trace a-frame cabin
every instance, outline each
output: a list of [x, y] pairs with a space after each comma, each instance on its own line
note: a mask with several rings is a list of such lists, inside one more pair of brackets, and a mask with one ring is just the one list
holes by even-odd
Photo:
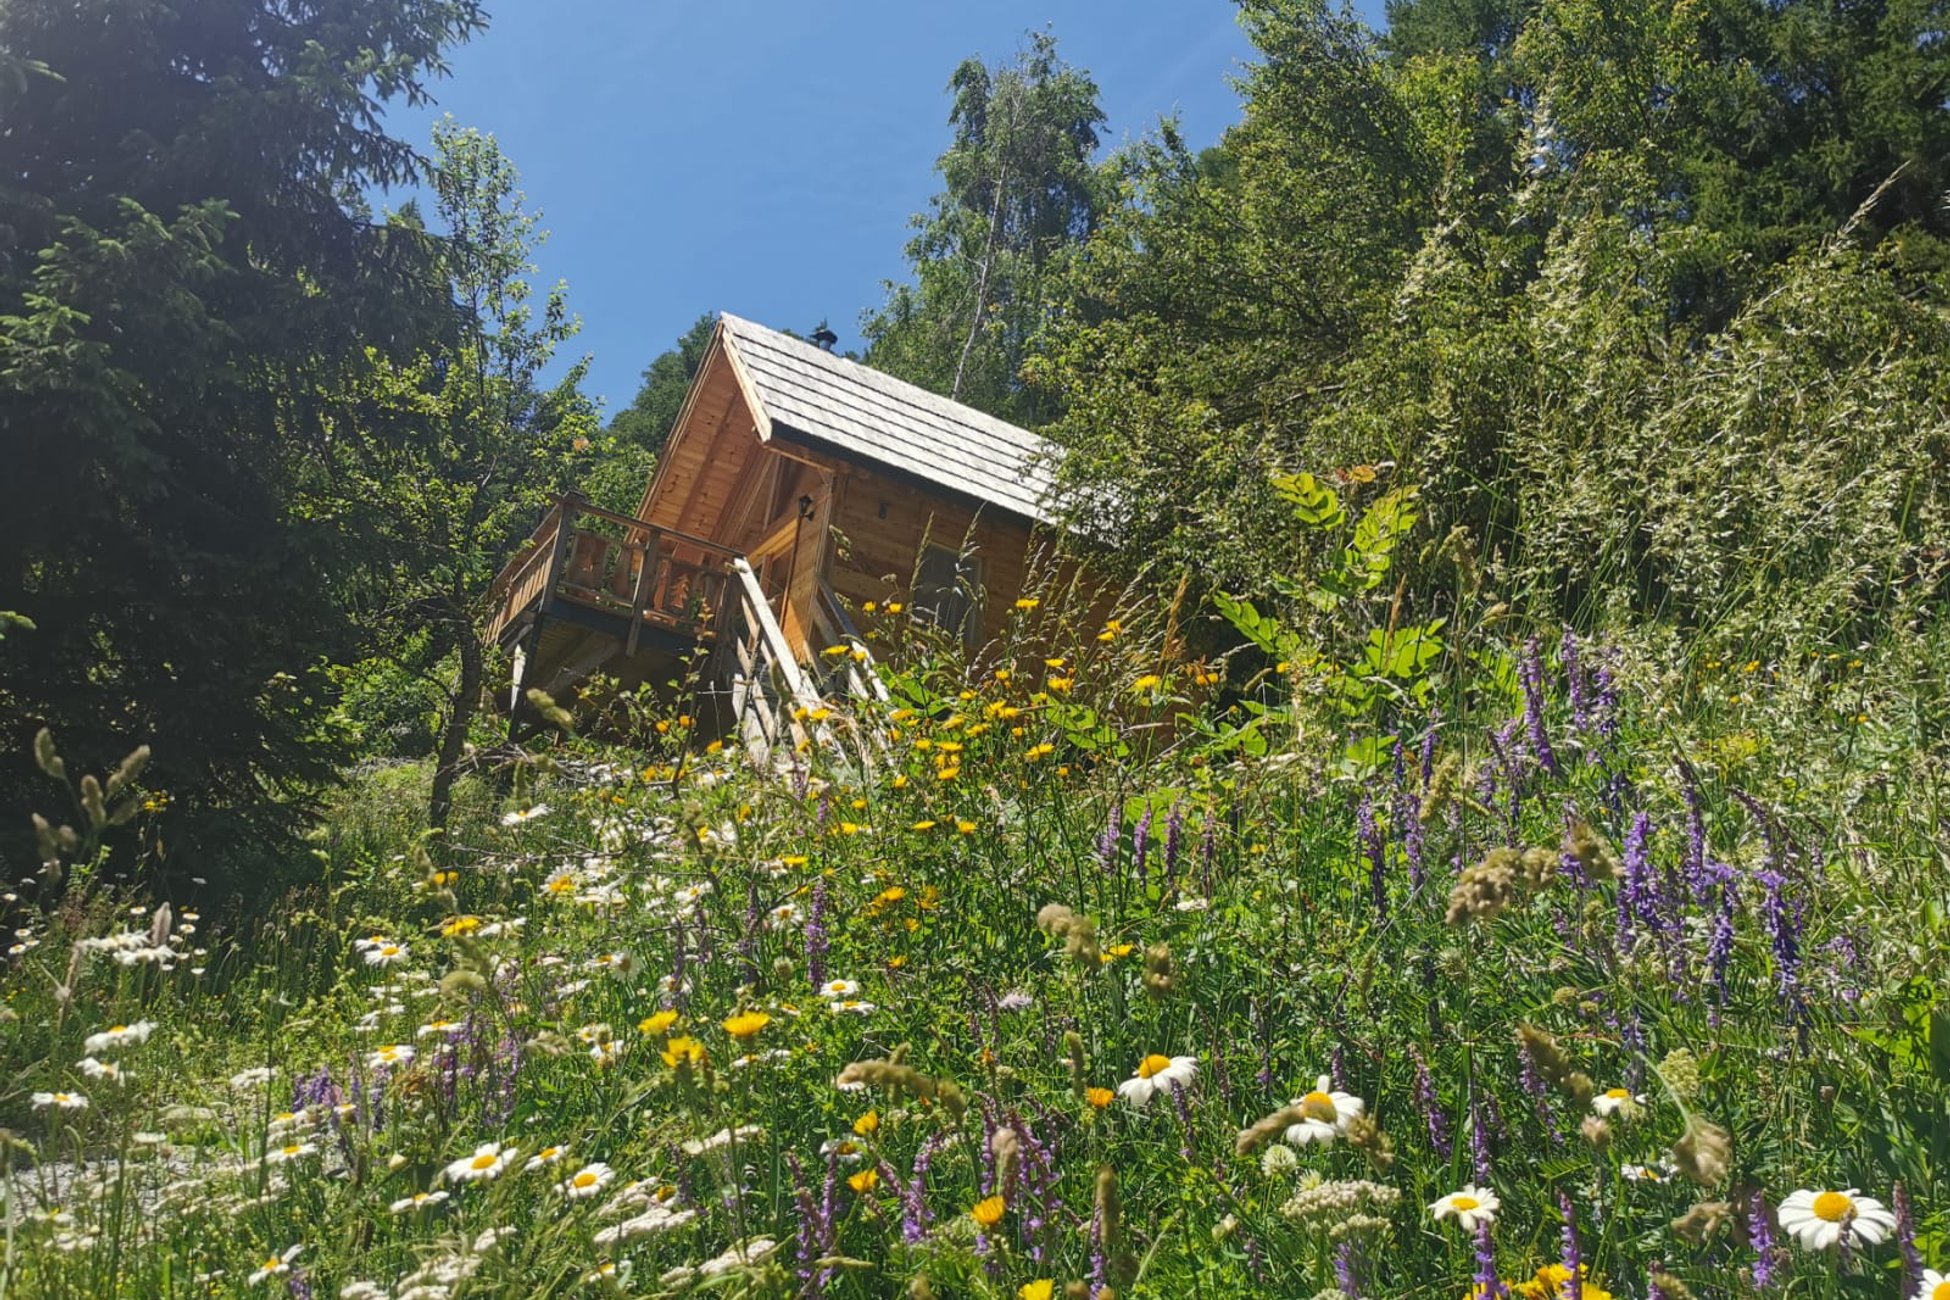
[[[897, 598], [976, 645], [994, 634], [1023, 583], [1034, 531], [1049, 523], [1055, 448], [1037, 435], [797, 339], [728, 314], [722, 315], [635, 517], [598, 510], [573, 494], [560, 502], [496, 580], [489, 630], [515, 657], [514, 703], [535, 687], [556, 695], [598, 671], [628, 684], [665, 681], [697, 648], [708, 648], [706, 687], [723, 700], [722, 728], [738, 727], [755, 753], [805, 732], [792, 720], [822, 703], [814, 667], [829, 646], [860, 643], [845, 603]], [[842, 686], [870, 692], [878, 685], [854, 670]]]

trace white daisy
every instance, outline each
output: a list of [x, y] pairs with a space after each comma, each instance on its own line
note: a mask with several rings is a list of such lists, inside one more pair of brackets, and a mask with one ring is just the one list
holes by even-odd
[[1922, 1275], [1920, 1287], [1915, 1294], [1913, 1300], [1950, 1300], [1950, 1276], [1932, 1269], [1924, 1269]]
[[564, 1181], [556, 1185], [556, 1191], [569, 1199], [579, 1200], [599, 1195], [614, 1179], [614, 1171], [605, 1163], [593, 1162], [577, 1172]]
[[543, 803], [524, 810], [513, 810], [503, 815], [502, 826], [511, 827], [528, 822], [546, 815], [550, 810], [547, 804]]
[[82, 1058], [76, 1066], [84, 1076], [90, 1079], [118, 1083], [124, 1082], [127, 1074], [119, 1065], [111, 1061], [104, 1061], [91, 1056]]
[[556, 1164], [568, 1155], [568, 1147], [560, 1145], [551, 1145], [542, 1148], [525, 1163], [524, 1171], [533, 1171]]
[[853, 999], [842, 999], [829, 1003], [829, 1009], [836, 1014], [854, 1014], [863, 1016], [870, 1015], [876, 1010], [876, 1005], [870, 1002]]
[[1189, 1086], [1197, 1074], [1197, 1056], [1167, 1057], [1161, 1054], [1149, 1054], [1141, 1060], [1133, 1077], [1118, 1085], [1118, 1092], [1136, 1108], [1145, 1108], [1155, 1094]]
[[84, 1051], [90, 1055], [117, 1050], [146, 1042], [155, 1028], [153, 1022], [144, 1020], [125, 1025], [117, 1025], [99, 1033], [89, 1036], [84, 1042]]
[[1436, 1220], [1454, 1218], [1466, 1232], [1474, 1232], [1480, 1223], [1493, 1223], [1501, 1202], [1493, 1191], [1478, 1187], [1472, 1183], [1458, 1191], [1447, 1195], [1430, 1204], [1429, 1209]]
[[1332, 1089], [1330, 1075], [1319, 1075], [1313, 1090], [1291, 1103], [1303, 1111], [1303, 1117], [1285, 1130], [1284, 1139], [1293, 1146], [1303, 1146], [1313, 1143], [1330, 1146], [1353, 1119], [1364, 1113], [1365, 1104], [1363, 1100], [1343, 1091]]
[[859, 985], [855, 981], [843, 979], [832, 979], [822, 985], [819, 991], [821, 997], [831, 999], [852, 997], [859, 992]]
[[1802, 1189], [1791, 1193], [1779, 1206], [1778, 1219], [1781, 1227], [1792, 1234], [1805, 1249], [1820, 1250], [1836, 1246], [1846, 1233], [1850, 1241], [1874, 1245], [1884, 1240], [1895, 1225], [1894, 1216], [1876, 1199], [1862, 1196], [1853, 1188], [1844, 1191]]
[[449, 1199], [449, 1193], [443, 1190], [420, 1192], [392, 1202], [389, 1208], [392, 1214], [398, 1215], [437, 1205]]
[[765, 921], [766, 928], [776, 930], [799, 924], [803, 918], [803, 911], [798, 905], [788, 902], [772, 908]]
[[415, 1047], [403, 1044], [390, 1044], [379, 1047], [367, 1056], [368, 1067], [375, 1070], [410, 1064], [416, 1054]]
[[265, 1161], [270, 1164], [284, 1164], [318, 1155], [319, 1148], [316, 1144], [308, 1141], [301, 1141], [267, 1149], [265, 1153]]
[[1664, 1183], [1670, 1181], [1677, 1173], [1677, 1167], [1666, 1161], [1656, 1161], [1650, 1164], [1636, 1164], [1628, 1163], [1621, 1166], [1621, 1174], [1624, 1179], [1633, 1182]]
[[515, 1154], [511, 1149], [504, 1149], [499, 1143], [486, 1143], [477, 1147], [472, 1155], [450, 1162], [443, 1174], [448, 1181], [457, 1182], [487, 1181], [496, 1178], [506, 1169]]
[[1591, 1106], [1594, 1112], [1603, 1117], [1618, 1117], [1629, 1120], [1635, 1118], [1646, 1103], [1646, 1097], [1632, 1094], [1629, 1089], [1614, 1087], [1592, 1097]]
[[262, 1284], [272, 1279], [289, 1273], [291, 1263], [303, 1249], [303, 1245], [295, 1245], [286, 1249], [281, 1255], [268, 1258], [248, 1278], [248, 1283], [253, 1286]]
[[67, 1111], [80, 1111], [88, 1108], [89, 1102], [85, 1095], [77, 1092], [36, 1092], [31, 1095], [31, 1104], [36, 1109], [47, 1109], [52, 1108]]
[[366, 964], [372, 966], [386, 966], [404, 963], [410, 955], [406, 945], [388, 941], [374, 943], [364, 949], [363, 957]]

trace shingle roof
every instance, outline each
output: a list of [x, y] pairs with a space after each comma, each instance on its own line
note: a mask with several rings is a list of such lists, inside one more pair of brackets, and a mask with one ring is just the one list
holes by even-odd
[[1034, 433], [812, 345], [725, 312], [720, 316], [726, 340], [761, 408], [756, 414], [764, 437], [780, 426], [1035, 521], [1054, 522], [1053, 479], [1059, 453], [1054, 444]]

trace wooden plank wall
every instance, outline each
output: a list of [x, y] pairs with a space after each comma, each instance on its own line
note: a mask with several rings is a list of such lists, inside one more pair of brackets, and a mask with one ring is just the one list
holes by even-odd
[[981, 609], [978, 642], [998, 634], [1024, 582], [1031, 530], [1026, 522], [997, 510], [978, 511], [969, 504], [858, 465], [848, 465], [840, 472], [831, 523], [848, 540], [849, 555], [830, 557], [828, 576], [836, 591], [857, 604], [869, 600], [908, 599], [921, 546], [927, 541], [957, 550], [966, 542], [979, 562], [986, 598]]

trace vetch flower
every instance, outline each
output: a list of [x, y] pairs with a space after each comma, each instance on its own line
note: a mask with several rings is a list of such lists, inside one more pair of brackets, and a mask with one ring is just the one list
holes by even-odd
[[1440, 1198], [1429, 1206], [1430, 1212], [1437, 1221], [1454, 1218], [1465, 1231], [1474, 1232], [1478, 1223], [1493, 1223], [1501, 1202], [1493, 1191], [1479, 1187], [1472, 1183], [1460, 1190]]
[[472, 1155], [452, 1162], [445, 1168], [444, 1175], [448, 1181], [459, 1182], [489, 1181], [499, 1176], [511, 1162], [514, 1152], [496, 1143], [487, 1143], [479, 1145]]
[[1317, 1077], [1314, 1089], [1292, 1104], [1302, 1112], [1302, 1118], [1287, 1127], [1284, 1136], [1286, 1141], [1296, 1147], [1314, 1143], [1329, 1145], [1345, 1130], [1350, 1122], [1364, 1113], [1365, 1104], [1362, 1099], [1331, 1087], [1331, 1077], [1323, 1074]]
[[1133, 1077], [1118, 1085], [1118, 1093], [1138, 1108], [1144, 1108], [1155, 1094], [1189, 1086], [1197, 1074], [1197, 1058], [1193, 1056], [1167, 1057], [1161, 1054], [1149, 1054], [1141, 1060]]
[[1804, 1249], [1821, 1250], [1837, 1246], [1846, 1234], [1851, 1242], [1859, 1241], [1872, 1245], [1882, 1242], [1895, 1227], [1894, 1216], [1876, 1199], [1862, 1196], [1853, 1188], [1844, 1191], [1803, 1189], [1792, 1192], [1780, 1205], [1777, 1216], [1780, 1226], [1794, 1236]]

